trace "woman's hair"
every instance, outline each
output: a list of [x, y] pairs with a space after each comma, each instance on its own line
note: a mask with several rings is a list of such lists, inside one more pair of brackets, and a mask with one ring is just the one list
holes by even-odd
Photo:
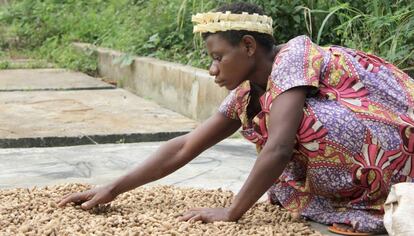
[[[227, 40], [231, 45], [235, 46], [239, 44], [243, 36], [250, 35], [254, 37], [256, 41], [266, 49], [271, 50], [275, 43], [273, 36], [268, 34], [257, 32], [242, 30], [231, 30], [227, 31], [222, 31], [214, 33], [203, 33], [202, 36], [204, 40], [209, 36], [213, 34], [217, 34]], [[241, 2], [224, 5], [215, 10], [217, 12], [221, 12], [225, 13], [226, 11], [230, 11], [231, 13], [238, 14], [245, 12], [252, 14], [256, 13], [260, 15], [265, 15], [264, 11], [258, 6], [253, 4]]]

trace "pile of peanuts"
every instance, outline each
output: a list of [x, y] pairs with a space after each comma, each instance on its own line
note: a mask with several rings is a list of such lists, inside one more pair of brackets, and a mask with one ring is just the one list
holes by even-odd
[[81, 209], [79, 205], [70, 204], [64, 208], [57, 208], [57, 201], [68, 193], [86, 190], [92, 186], [80, 184], [66, 184], [49, 187], [26, 189], [8, 189], [0, 190], [0, 235], [121, 235], [129, 236], [142, 235], [296, 235], [323, 235], [309, 227], [306, 222], [294, 218], [291, 214], [277, 206], [262, 202], [256, 204], [237, 222], [218, 222], [206, 224], [199, 222], [180, 222], [176, 219], [189, 209], [195, 207], [222, 207], [229, 206], [233, 197], [233, 193], [229, 191], [217, 190], [204, 190], [188, 188], [180, 188], [169, 186], [162, 186], [147, 188], [142, 187], [118, 196], [111, 204], [99, 206], [87, 211]]

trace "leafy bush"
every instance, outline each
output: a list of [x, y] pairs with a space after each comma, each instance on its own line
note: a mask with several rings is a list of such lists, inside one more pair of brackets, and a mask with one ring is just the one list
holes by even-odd
[[[0, 24], [11, 26], [13, 32], [20, 40], [16, 47], [32, 50], [36, 56], [50, 59], [64, 65], [82, 70], [93, 71], [94, 65], [90, 57], [77, 60], [74, 52], [69, 49], [71, 41], [79, 41], [116, 49], [132, 54], [156, 57], [162, 59], [205, 68], [209, 62], [200, 37], [194, 37], [192, 31], [191, 14], [212, 9], [224, 3], [233, 2], [229, 0], [214, 1], [210, 0], [106, 0], [21, 0], [0, 11]], [[407, 71], [414, 72], [414, 5], [408, 0], [367, 0], [342, 2], [338, 0], [249, 0], [259, 5], [274, 19], [275, 37], [280, 44], [297, 35], [306, 34], [321, 45], [336, 44], [367, 51], [381, 56]], [[0, 48], [5, 45], [0, 42]]]

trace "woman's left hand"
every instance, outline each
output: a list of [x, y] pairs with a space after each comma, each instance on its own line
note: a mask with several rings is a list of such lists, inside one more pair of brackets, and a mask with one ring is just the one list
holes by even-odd
[[232, 218], [230, 212], [230, 208], [193, 208], [182, 215], [184, 216], [179, 217], [179, 221], [201, 221], [205, 223], [209, 223], [217, 221], [236, 221], [237, 219]]

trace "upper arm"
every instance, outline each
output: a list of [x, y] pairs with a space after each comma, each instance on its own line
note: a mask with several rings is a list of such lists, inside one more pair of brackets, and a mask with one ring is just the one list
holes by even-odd
[[285, 47], [277, 55], [272, 69], [270, 83], [270, 95], [273, 100], [268, 121], [268, 139], [263, 150], [268, 146], [268, 150], [273, 152], [276, 151], [280, 152], [278, 155], [282, 154], [290, 157], [294, 146], [294, 142], [296, 134], [303, 116], [303, 109], [307, 93], [319, 89], [319, 81], [323, 65], [325, 53], [318, 45], [312, 43], [308, 37], [300, 36], [289, 41]]
[[266, 149], [290, 157], [294, 146], [294, 141], [303, 116], [303, 109], [306, 97], [308, 87], [303, 86], [290, 89], [277, 96], [272, 103], [272, 106], [270, 112], [268, 127], [268, 139], [263, 151]]
[[222, 113], [218, 112], [217, 113], [204, 122], [191, 132], [183, 137], [184, 139], [184, 144], [182, 150], [188, 155], [193, 157], [199, 154], [203, 151], [212, 146], [231, 135], [235, 132], [240, 128], [241, 124], [239, 120], [231, 119], [225, 116]]

